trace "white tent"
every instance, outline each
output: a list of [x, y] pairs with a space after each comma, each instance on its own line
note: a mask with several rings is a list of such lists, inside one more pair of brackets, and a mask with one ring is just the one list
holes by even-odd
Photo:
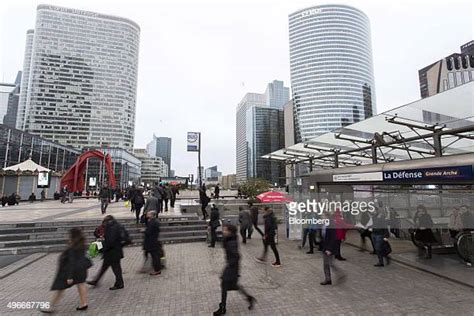
[[36, 163], [32, 160], [28, 159], [24, 161], [18, 164], [4, 168], [3, 167], [3, 171], [10, 171], [21, 172], [25, 171], [36, 172], [48, 172], [51, 170]]

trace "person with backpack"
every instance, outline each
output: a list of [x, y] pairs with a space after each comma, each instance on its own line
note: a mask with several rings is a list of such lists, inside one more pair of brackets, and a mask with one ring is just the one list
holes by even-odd
[[86, 282], [90, 285], [96, 286], [109, 267], [111, 267], [116, 279], [114, 286], [109, 288], [109, 290], [116, 290], [124, 288], [124, 283], [122, 275], [122, 270], [120, 261], [124, 256], [122, 247], [131, 243], [128, 233], [123, 226], [118, 223], [112, 215], [108, 215], [104, 218], [105, 232], [104, 230], [103, 253], [103, 262], [100, 271], [94, 280]]

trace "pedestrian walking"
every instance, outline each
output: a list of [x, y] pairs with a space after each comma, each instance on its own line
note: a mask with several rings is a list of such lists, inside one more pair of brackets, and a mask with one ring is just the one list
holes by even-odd
[[97, 276], [91, 281], [86, 282], [93, 286], [97, 286], [100, 280], [110, 266], [115, 276], [115, 282], [113, 286], [108, 289], [111, 290], [116, 290], [124, 288], [124, 283], [122, 275], [121, 260], [124, 256], [122, 247], [129, 242], [125, 228], [118, 223], [113, 216], [108, 215], [104, 218], [105, 226], [103, 248], [103, 260], [101, 268]]
[[[252, 202], [248, 202], [248, 204], [250, 211], [251, 219], [253, 226], [253, 227], [263, 238], [264, 234], [260, 228], [258, 227], [258, 223], [259, 209], [257, 206], [253, 205], [253, 203]], [[248, 239], [251, 239], [251, 237], [253, 230], [251, 231], [249, 231]]]
[[209, 224], [208, 224], [210, 232], [211, 239], [209, 247], [214, 248], [217, 240], [217, 235], [216, 231], [217, 229], [220, 225], [220, 217], [219, 210], [214, 204], [211, 209], [211, 212]]
[[239, 214], [240, 232], [242, 239], [242, 241], [245, 245], [247, 241], [247, 236], [251, 234], [248, 232], [251, 228], [251, 220], [249, 211], [244, 209], [242, 206], [239, 206]]
[[156, 181], [155, 186], [152, 190], [154, 196], [157, 198], [158, 202], [158, 208], [157, 212], [159, 213], [163, 211], [163, 203], [164, 193], [165, 195], [163, 188], [161, 184], [159, 184]]
[[145, 203], [145, 199], [143, 195], [143, 191], [140, 189], [138, 189], [137, 192], [134, 197], [133, 201], [130, 202], [135, 205], [133, 207], [136, 217], [136, 224], [139, 224], [140, 220], [140, 216], [141, 210]]
[[316, 238], [316, 234], [319, 227], [316, 223], [317, 217], [316, 218], [316, 213], [311, 212], [307, 218], [312, 220], [308, 226], [307, 225], [308, 233], [309, 245], [310, 247], [308, 252], [305, 253], [309, 254], [313, 254], [314, 252], [314, 248], [315, 244], [317, 244]]
[[344, 241], [346, 236], [346, 233], [347, 229], [352, 227], [352, 225], [348, 224], [344, 219], [340, 210], [341, 209], [336, 209], [335, 213], [334, 214], [334, 223], [336, 231], [336, 247], [335, 252], [334, 254], [336, 259], [340, 261], [346, 261], [347, 259], [341, 256], [341, 249], [342, 241]]
[[165, 184], [163, 188], [164, 193], [164, 197], [163, 198], [164, 202], [165, 212], [168, 212], [168, 203], [170, 199], [171, 201], [172, 195], [171, 189], [170, 189], [168, 184]]
[[245, 290], [238, 282], [240, 266], [240, 256], [238, 248], [237, 235], [237, 230], [236, 226], [226, 223], [223, 227], [223, 242], [226, 258], [226, 264], [221, 277], [221, 301], [219, 305], [219, 309], [213, 313], [214, 316], [226, 314], [227, 291], [238, 291], [245, 296], [248, 303], [248, 309], [251, 310], [257, 300], [247, 292]]
[[220, 189], [219, 184], [218, 182], [214, 188], [214, 197], [215, 199], [219, 199]]
[[145, 224], [146, 224], [148, 220], [146, 214], [151, 211], [156, 211], [156, 217], [160, 209], [160, 206], [159, 201], [152, 191], [151, 193], [150, 191], [149, 196], [146, 200], [146, 201], [143, 213], [145, 220]]
[[364, 251], [364, 249], [367, 249], [366, 244], [366, 238], [368, 238], [369, 239], [372, 246], [372, 250], [371, 253], [375, 254], [375, 249], [372, 237], [373, 221], [373, 219], [371, 215], [370, 216], [368, 212], [362, 212], [360, 218], [359, 223], [356, 224], [356, 226], [360, 235], [360, 251]]
[[72, 228], [69, 232], [69, 244], [66, 250], [59, 256], [58, 267], [51, 289], [54, 293], [49, 308], [43, 309], [40, 312], [47, 313], [51, 313], [55, 312], [56, 306], [60, 301], [66, 289], [76, 285], [78, 290], [80, 303], [76, 310], [81, 311], [87, 310], [88, 306], [87, 289], [85, 283], [87, 276], [87, 270], [92, 266], [92, 262], [86, 257], [86, 248], [84, 235], [79, 228]]
[[147, 221], [146, 228], [144, 232], [144, 239], [143, 246], [145, 258], [144, 266], [141, 272], [146, 273], [145, 265], [148, 260], [148, 255], [152, 256], [151, 257], [153, 270], [149, 275], [155, 276], [161, 274], [161, 261], [159, 236], [160, 230], [159, 226], [159, 222], [156, 216], [156, 211], [148, 211], [145, 216], [147, 217]]
[[66, 184], [62, 189], [61, 192], [61, 203], [63, 203], [64, 204], [68, 198], [69, 192]]
[[[336, 231], [335, 227], [334, 220], [330, 220], [328, 225], [323, 225], [321, 231], [322, 242], [323, 260], [323, 268], [325, 277], [324, 281], [319, 284], [324, 285], [332, 285], [331, 269], [338, 275], [338, 281], [341, 282], [345, 280], [346, 276], [342, 270], [338, 266], [334, 264], [333, 256], [337, 250], [337, 240]], [[328, 218], [327, 216], [324, 217]]]
[[374, 248], [378, 258], [378, 263], [373, 266], [380, 267], [384, 267], [384, 258], [386, 258], [387, 265], [390, 264], [390, 258], [387, 251], [387, 245], [389, 236], [390, 236], [386, 219], [385, 211], [378, 209], [374, 215], [373, 222], [372, 236]]
[[107, 185], [105, 185], [101, 187], [99, 194], [99, 199], [101, 203], [101, 212], [102, 214], [106, 214], [106, 212], [108, 205], [110, 202], [110, 191]]
[[203, 220], [207, 220], [206, 219], [208, 215], [206, 209], [207, 206], [210, 201], [210, 198], [207, 196], [206, 191], [206, 187], [204, 183], [203, 183], [201, 187], [199, 189], [199, 193], [201, 208], [202, 214], [203, 216]]
[[46, 197], [45, 191], [43, 188], [42, 191], [40, 193], [41, 202], [43, 202], [44, 201]]
[[276, 246], [275, 239], [276, 234], [277, 230], [277, 221], [272, 209], [267, 206], [264, 209], [264, 234], [263, 238], [264, 248], [262, 256], [258, 258], [256, 258], [257, 262], [265, 264], [269, 245], [272, 250], [274, 254], [275, 258], [275, 262], [271, 263], [273, 267], [280, 267], [281, 263], [279, 253]]
[[36, 196], [34, 192], [32, 192], [28, 199], [30, 202], [31, 203], [35, 202], [36, 200]]
[[179, 185], [174, 185], [172, 186], [171, 187], [171, 194], [172, 192], [170, 203], [170, 207], [174, 208], [176, 199], [176, 196], [179, 195]]

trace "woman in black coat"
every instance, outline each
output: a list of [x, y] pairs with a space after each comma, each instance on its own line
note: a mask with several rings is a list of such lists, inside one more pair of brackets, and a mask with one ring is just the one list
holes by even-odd
[[56, 305], [58, 304], [64, 294], [64, 290], [74, 285], [77, 285], [80, 301], [80, 305], [75, 309], [79, 311], [88, 309], [87, 296], [87, 288], [85, 285], [87, 275], [87, 271], [92, 265], [91, 261], [85, 256], [86, 251], [85, 240], [82, 231], [78, 228], [72, 228], [70, 231], [69, 244], [68, 248], [59, 256], [59, 267], [51, 289], [54, 293], [50, 308], [41, 310], [43, 313], [53, 313]]
[[214, 316], [219, 315], [224, 315], [226, 312], [226, 307], [227, 291], [233, 290], [237, 290], [245, 296], [249, 304], [248, 308], [252, 309], [255, 302], [255, 298], [248, 294], [238, 283], [240, 264], [239, 266], [240, 256], [238, 251], [237, 234], [237, 227], [230, 224], [225, 224], [223, 227], [223, 243], [226, 255], [226, 265], [222, 275], [221, 290], [222, 291], [221, 302], [219, 305], [219, 309], [213, 313]]

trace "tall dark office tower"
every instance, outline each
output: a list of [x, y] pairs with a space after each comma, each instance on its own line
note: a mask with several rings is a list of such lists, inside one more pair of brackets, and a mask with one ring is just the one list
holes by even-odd
[[168, 176], [171, 172], [171, 149], [172, 139], [168, 137], [157, 137], [153, 134], [153, 140], [147, 144], [146, 149], [148, 154], [152, 157], [161, 157], [166, 164], [168, 169], [167, 172]]

